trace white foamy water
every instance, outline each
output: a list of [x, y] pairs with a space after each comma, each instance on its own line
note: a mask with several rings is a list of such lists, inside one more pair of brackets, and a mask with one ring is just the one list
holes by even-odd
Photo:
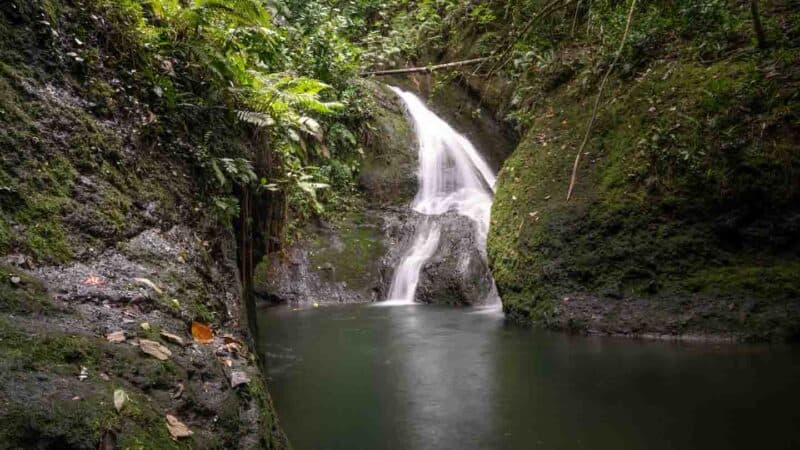
[[427, 219], [419, 226], [413, 243], [404, 256], [395, 272], [387, 302], [381, 302], [385, 305], [406, 304], [413, 303], [414, 296], [418, 282], [422, 265], [432, 256], [436, 249], [440, 238], [440, 232], [439, 225]]
[[[472, 219], [476, 225], [476, 237], [484, 256], [496, 176], [468, 139], [458, 133], [443, 120], [425, 106], [423, 101], [414, 94], [392, 87], [393, 91], [403, 100], [412, 119], [419, 147], [419, 161], [418, 178], [420, 187], [412, 205], [413, 210], [425, 215], [436, 216], [452, 211]], [[386, 304], [408, 304], [413, 303], [421, 269], [424, 264], [434, 253], [441, 237], [439, 227], [431, 218], [419, 225], [411, 248], [407, 251], [395, 272]]]

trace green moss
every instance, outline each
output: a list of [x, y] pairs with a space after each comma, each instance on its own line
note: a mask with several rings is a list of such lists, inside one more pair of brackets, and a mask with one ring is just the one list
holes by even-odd
[[22, 246], [39, 261], [48, 262], [63, 263], [71, 258], [72, 252], [66, 239], [66, 233], [61, 221], [61, 207], [69, 200], [61, 197], [55, 197], [44, 194], [33, 194], [25, 197], [25, 206], [14, 214], [14, 218], [16, 222], [24, 226]]
[[55, 399], [45, 408], [38, 404], [23, 404], [12, 402], [4, 412], [0, 413], [4, 426], [0, 433], [3, 442], [17, 443], [22, 448], [38, 447], [39, 443], [51, 448], [94, 448], [99, 443], [104, 431], [116, 427], [117, 420], [108, 408], [100, 408], [100, 400], [96, 395], [78, 401], [67, 399]]
[[217, 433], [216, 436], [220, 441], [217, 445], [221, 448], [228, 448], [236, 446], [236, 440], [241, 424], [239, 410], [240, 412], [240, 400], [239, 395], [236, 390], [230, 390], [220, 406], [218, 413], [218, 424], [225, 433]]
[[272, 401], [262, 378], [258, 377], [247, 384], [247, 389], [260, 411], [261, 441], [261, 445], [265, 448], [289, 448], [286, 438], [278, 423], [278, 419], [274, 412], [275, 410]]
[[16, 171], [17, 180], [3, 170], [4, 178], [14, 187], [13, 194], [5, 200], [4, 209], [8, 214], [2, 221], [9, 221], [21, 226], [21, 232], [12, 234], [7, 231], [3, 233], [6, 239], [5, 250], [17, 245], [41, 262], [54, 263], [63, 263], [71, 258], [72, 252], [66, 238], [66, 232], [61, 219], [62, 209], [71, 202], [71, 191], [77, 174], [70, 162], [63, 157], [59, 156], [39, 163], [34, 159], [25, 160], [22, 164], [28, 166]]
[[157, 341], [160, 339], [160, 334], [161, 328], [157, 325], [148, 323], [148, 327], [141, 327], [141, 326], [137, 329], [137, 333], [140, 338], [142, 338]]
[[20, 370], [40, 370], [73, 375], [78, 366], [95, 367], [101, 359], [99, 340], [87, 336], [52, 333], [45, 334], [41, 333], [31, 334], [16, 328], [6, 322], [0, 322], [0, 355], [8, 366]]
[[369, 287], [375, 275], [376, 267], [375, 263], [384, 253], [383, 236], [379, 226], [360, 214], [350, 214], [333, 224], [336, 230], [335, 235], [324, 233], [316, 233], [310, 244], [310, 260], [312, 268], [316, 269], [325, 280], [335, 282], [345, 282], [349, 288], [358, 290]]
[[109, 187], [104, 193], [103, 203], [99, 206], [99, 210], [106, 220], [119, 232], [123, 232], [127, 227], [126, 216], [132, 205], [130, 197], [121, 193], [120, 191], [113, 187]]
[[90, 81], [87, 88], [87, 97], [95, 104], [94, 111], [100, 114], [108, 114], [116, 108], [115, 93], [113, 87], [103, 80], [93, 78]]
[[[32, 119], [23, 107], [24, 104], [17, 92], [6, 77], [10, 78], [18, 76], [16, 70], [4, 62], [0, 61], [0, 93], [0, 121], [7, 124], [12, 124], [21, 129], [31, 128], [34, 123]], [[9, 136], [3, 138], [4, 140], [10, 138]], [[12, 128], [11, 132], [17, 131]]]
[[77, 173], [71, 163], [64, 157], [59, 155], [50, 160], [41, 162], [33, 171], [34, 175], [32, 178], [32, 188], [40, 192], [46, 192], [58, 197], [65, 197], [70, 195]]
[[[44, 446], [50, 448], [96, 448], [105, 432], [113, 432], [119, 448], [187, 448], [192, 441], [175, 442], [170, 436], [165, 425], [163, 414], [156, 410], [140, 389], [172, 389], [179, 380], [185, 380], [187, 375], [172, 361], [162, 361], [142, 356], [135, 347], [106, 343], [103, 339], [89, 336], [67, 334], [45, 329], [38, 331], [27, 330], [0, 317], [0, 386], [0, 395], [7, 399], [0, 413], [0, 441], [25, 448]], [[113, 389], [121, 386], [129, 397], [120, 414], [113, 407]], [[129, 380], [133, 385], [116, 385], [102, 380], [96, 375], [102, 371], [108, 372], [115, 380]], [[89, 377], [83, 381], [76, 379], [81, 367], [88, 367]], [[47, 401], [42, 401], [41, 394], [42, 390], [55, 389], [55, 393], [48, 394]], [[10, 396], [2, 391], [11, 388], [20, 392]], [[29, 401], [24, 401], [25, 395], [34, 395]], [[52, 384], [53, 380], [59, 380], [57, 386]]]
[[[671, 298], [694, 294], [706, 298], [727, 297], [796, 299], [800, 280], [790, 275], [797, 270], [797, 258], [784, 251], [793, 244], [791, 219], [800, 191], [796, 178], [800, 172], [800, 154], [790, 149], [798, 147], [796, 114], [798, 99], [784, 86], [797, 76], [797, 69], [784, 65], [785, 53], [800, 55], [797, 50], [783, 50], [775, 55], [741, 56], [706, 65], [684, 60], [654, 63], [647, 74], [636, 80], [612, 80], [606, 94], [608, 101], [599, 117], [582, 160], [573, 200], [565, 202], [573, 161], [591, 111], [592, 91], [584, 91], [573, 81], [552, 92], [532, 117], [531, 130], [499, 173], [488, 246], [491, 265], [507, 311], [521, 320], [547, 324], [555, 301], [566, 294], [585, 293], [594, 296], [649, 298], [668, 303]], [[766, 64], [782, 68], [766, 78], [759, 68]]]
[[787, 262], [780, 264], [761, 264], [715, 267], [702, 270], [688, 277], [685, 282], [686, 288], [695, 292], [700, 292], [718, 297], [736, 298], [743, 292], [748, 292], [751, 298], [780, 302], [791, 301], [800, 297], [800, 285], [796, 279], [800, 273], [800, 262]]
[[190, 447], [189, 441], [179, 442], [172, 439], [165, 424], [165, 418], [151, 407], [147, 397], [128, 389], [126, 392], [128, 399], [120, 413], [119, 426], [113, 428], [117, 435], [117, 446], [122, 449], [139, 450], [156, 449], [180, 449]]
[[196, 300], [189, 302], [189, 311], [192, 315], [192, 319], [205, 323], [213, 323], [215, 319], [215, 313], [209, 310], [207, 306], [200, 301]]
[[11, 240], [11, 231], [5, 219], [0, 215], [0, 256], [8, 253]]
[[416, 148], [414, 144], [414, 134], [396, 95], [384, 86], [368, 82], [364, 87], [377, 102], [373, 108], [374, 114], [366, 125], [368, 131], [364, 141], [365, 148], [363, 164], [359, 181], [369, 201], [384, 204], [404, 204], [411, 200], [416, 190]]
[[[177, 442], [170, 437], [162, 414], [149, 405], [147, 397], [130, 388], [125, 388], [128, 398], [122, 410], [118, 414], [113, 406], [113, 385], [90, 378], [82, 382], [74, 381], [70, 387], [70, 394], [59, 395], [58, 393], [51, 395], [47, 402], [33, 401], [23, 403], [17, 400], [6, 402], [0, 414], [0, 420], [4, 425], [0, 430], [0, 440], [24, 448], [97, 448], [106, 433], [113, 435], [119, 449], [171, 449], [188, 448], [191, 441]], [[40, 372], [41, 379], [46, 380], [49, 376]], [[78, 394], [79, 400], [69, 398], [74, 394]], [[13, 382], [23, 383], [19, 378]]]
[[[52, 302], [48, 293], [42, 281], [31, 276], [19, 270], [6, 266], [0, 265], [0, 312], [19, 314], [39, 314], [52, 312], [56, 309]], [[13, 283], [11, 278], [19, 278], [19, 283]]]

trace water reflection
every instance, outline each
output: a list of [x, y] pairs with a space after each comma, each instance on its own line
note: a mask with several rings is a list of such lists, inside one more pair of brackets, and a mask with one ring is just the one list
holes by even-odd
[[538, 332], [507, 325], [498, 313], [416, 306], [385, 308], [358, 306], [293, 312], [285, 308], [266, 310], [261, 314], [262, 346], [270, 366], [270, 388], [283, 425], [296, 449], [620, 449], [799, 448], [800, 432], [795, 426], [800, 416], [796, 405], [800, 388], [799, 354], [794, 348], [780, 347], [681, 344], [613, 339], [586, 338]]

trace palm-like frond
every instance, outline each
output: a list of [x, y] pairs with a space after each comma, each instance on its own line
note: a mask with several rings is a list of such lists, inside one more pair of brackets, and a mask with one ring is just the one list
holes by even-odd
[[230, 22], [239, 26], [262, 27], [269, 27], [271, 17], [263, 2], [256, 0], [195, 0], [195, 6], [198, 8], [220, 13]]
[[246, 111], [240, 110], [236, 112], [236, 114], [238, 119], [245, 122], [261, 127], [265, 128], [270, 127], [276, 124], [276, 122], [272, 117], [267, 114], [253, 111]]

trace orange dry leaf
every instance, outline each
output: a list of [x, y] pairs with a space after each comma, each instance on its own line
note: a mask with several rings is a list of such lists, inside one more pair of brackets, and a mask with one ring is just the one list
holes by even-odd
[[98, 286], [104, 285], [108, 282], [102, 278], [101, 277], [92, 275], [93, 276], [89, 276], [82, 281], [83, 285]]
[[193, 338], [198, 342], [204, 344], [208, 344], [213, 342], [213, 333], [211, 329], [206, 325], [196, 322], [192, 322], [191, 331]]

